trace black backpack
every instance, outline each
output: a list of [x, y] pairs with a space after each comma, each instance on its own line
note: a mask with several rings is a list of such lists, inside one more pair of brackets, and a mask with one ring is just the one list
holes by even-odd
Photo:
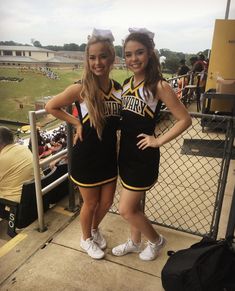
[[209, 238], [203, 238], [199, 243], [193, 244], [190, 248], [177, 251], [178, 252], [167, 252], [170, 256], [162, 270], [161, 276], [163, 288], [167, 291], [235, 291], [235, 254], [232, 248], [232, 239], [226, 239], [217, 241]]

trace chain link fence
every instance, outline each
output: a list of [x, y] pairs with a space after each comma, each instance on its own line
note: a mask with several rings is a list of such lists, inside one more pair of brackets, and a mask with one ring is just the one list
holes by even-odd
[[[231, 117], [195, 113], [191, 113], [192, 119], [192, 126], [177, 138], [162, 147], [158, 182], [146, 194], [144, 202], [145, 213], [152, 223], [193, 234], [202, 236], [207, 235], [213, 237], [217, 236], [219, 221], [227, 177], [230, 159], [235, 158], [233, 149], [234, 131], [234, 119]], [[168, 112], [162, 111], [160, 120], [158, 123], [158, 132], [163, 133], [169, 130], [174, 124], [174, 117]], [[121, 186], [119, 181], [118, 183], [115, 200], [110, 212], [118, 213], [118, 203]]]

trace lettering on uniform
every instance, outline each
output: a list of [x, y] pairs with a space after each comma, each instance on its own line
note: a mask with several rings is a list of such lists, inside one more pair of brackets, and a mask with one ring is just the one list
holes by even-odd
[[105, 116], [120, 116], [121, 110], [121, 104], [120, 104], [115, 101], [106, 101], [105, 104]]
[[128, 110], [140, 115], [143, 116], [145, 115], [144, 112], [146, 106], [147, 106], [145, 102], [142, 100], [138, 98], [131, 96], [123, 96], [122, 101], [122, 109], [124, 110]]

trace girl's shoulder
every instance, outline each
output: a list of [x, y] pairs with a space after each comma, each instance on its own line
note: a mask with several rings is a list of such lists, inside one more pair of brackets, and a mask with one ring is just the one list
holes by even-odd
[[159, 80], [156, 85], [157, 90], [162, 90], [171, 88], [170, 84], [164, 79], [160, 80]]
[[61, 94], [65, 97], [71, 98], [72, 99], [81, 101], [81, 95], [80, 97], [82, 86], [82, 84], [78, 82], [74, 82], [74, 83], [68, 86]]
[[171, 96], [175, 95], [175, 93], [170, 84], [165, 80], [161, 80], [157, 83], [156, 88], [156, 98], [162, 100], [164, 103], [165, 98], [169, 99], [169, 96]]

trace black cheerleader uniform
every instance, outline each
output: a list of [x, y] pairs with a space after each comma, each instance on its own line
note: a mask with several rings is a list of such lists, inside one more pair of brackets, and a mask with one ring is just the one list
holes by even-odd
[[150, 96], [147, 101], [143, 93], [144, 84], [144, 80], [134, 88], [133, 81], [133, 76], [124, 82], [122, 97], [121, 130], [121, 135], [119, 157], [119, 173], [123, 187], [135, 191], [145, 191], [151, 188], [156, 181], [158, 176], [159, 162], [160, 157], [159, 148], [151, 148], [149, 147], [143, 150], [137, 147], [138, 138], [137, 137], [141, 132], [149, 135], [153, 135], [155, 129], [157, 116], [158, 117], [162, 102], [154, 98], [150, 92]]
[[121, 107], [121, 85], [115, 81], [111, 79], [111, 89], [107, 94], [103, 92], [105, 107], [105, 125], [102, 133], [102, 137], [101, 141], [98, 137], [96, 129], [90, 125], [89, 115], [85, 101], [81, 103], [77, 102], [75, 103], [78, 111], [80, 120], [82, 124], [83, 129], [82, 133], [83, 141], [78, 140], [75, 146], [73, 146], [71, 162], [71, 178], [74, 183], [81, 187], [95, 187], [117, 180], [117, 130], [119, 126]]

